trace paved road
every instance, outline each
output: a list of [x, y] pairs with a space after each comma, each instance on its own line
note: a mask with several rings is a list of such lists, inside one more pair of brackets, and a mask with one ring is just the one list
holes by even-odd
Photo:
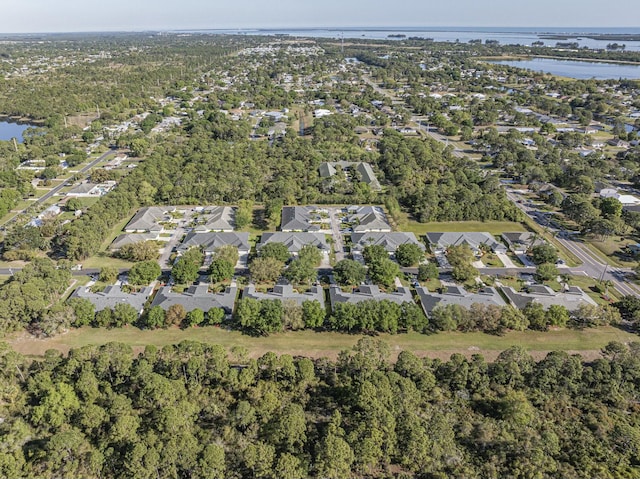
[[571, 268], [566, 268], [571, 274], [588, 276], [597, 280], [612, 281], [614, 288], [624, 295], [640, 296], [638, 289], [627, 280], [627, 275], [633, 274], [630, 269], [614, 267], [604, 263], [579, 239], [573, 237], [558, 229], [548, 225], [547, 221], [541, 219], [536, 209], [531, 207], [524, 203], [519, 203], [520, 197], [513, 192], [507, 191], [507, 197], [519, 208], [533, 220], [545, 227], [555, 236], [556, 240], [578, 258], [582, 263], [579, 267]]
[[[424, 124], [425, 120], [418, 117], [412, 117], [411, 121], [416, 123], [418, 125], [418, 129], [425, 132], [429, 136], [433, 139], [443, 143], [447, 146], [449, 146], [449, 140], [446, 136], [439, 133], [432, 127]], [[450, 145], [454, 147], [453, 151], [453, 155], [462, 158], [466, 156], [464, 150], [457, 148], [453, 145]]]
[[[23, 214], [35, 204], [43, 203], [64, 188], [67, 183], [66, 181], [52, 189], [44, 195], [34, 201], [31, 205], [17, 213], [11, 218], [4, 223], [5, 226], [9, 225], [16, 221], [19, 216]], [[83, 179], [85, 179], [89, 170], [105, 159], [109, 155], [113, 154], [118, 150], [110, 149], [99, 157], [86, 165], [75, 174]]]

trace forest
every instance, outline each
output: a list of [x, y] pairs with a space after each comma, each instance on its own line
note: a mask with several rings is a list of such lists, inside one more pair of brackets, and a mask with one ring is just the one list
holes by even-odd
[[35, 362], [17, 354], [4, 344], [0, 344], [0, 477], [167, 478], [271, 478], [276, 479], [369, 477], [424, 478], [632, 478], [640, 475], [640, 436], [638, 432], [638, 397], [640, 385], [640, 344], [609, 343], [602, 351], [602, 358], [592, 361], [562, 352], [551, 352], [538, 363], [520, 347], [508, 348], [491, 364], [478, 354], [468, 357], [456, 353], [447, 361], [419, 357], [403, 350], [393, 362], [387, 344], [366, 336], [350, 351], [343, 351], [336, 360], [302, 358], [268, 353], [251, 360], [240, 347], [228, 351], [217, 345], [186, 342], [160, 349], [150, 346], [136, 356], [128, 346], [116, 343], [73, 350], [65, 357], [53, 350]]

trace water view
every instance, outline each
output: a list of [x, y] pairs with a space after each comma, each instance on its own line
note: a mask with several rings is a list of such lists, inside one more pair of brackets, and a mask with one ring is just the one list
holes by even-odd
[[21, 124], [13, 122], [0, 121], [0, 140], [4, 141], [8, 141], [15, 137], [19, 143], [23, 143], [23, 137], [22, 135], [25, 130], [31, 126], [27, 124]]
[[[474, 27], [407, 27], [385, 28], [346, 28], [312, 28], [290, 29], [265, 29], [187, 30], [186, 32], [205, 33], [260, 35], [284, 35], [296, 37], [338, 38], [401, 40], [411, 37], [430, 38], [437, 42], [454, 42], [467, 43], [472, 40], [491, 41], [497, 41], [502, 45], [515, 44], [531, 46], [535, 42], [542, 41], [545, 46], [553, 47], [559, 42], [576, 42], [579, 48], [605, 49], [613, 41], [587, 37], [591, 34], [640, 34], [640, 29], [634, 28], [591, 28], [587, 29], [569, 28], [502, 28], [494, 27], [490, 28]], [[631, 51], [640, 51], [640, 41], [622, 40], [618, 42], [625, 44], [625, 49]], [[554, 38], [565, 34], [567, 38]]]
[[625, 78], [628, 79], [640, 79], [640, 65], [632, 65], [613, 63], [578, 61], [547, 59], [549, 58], [537, 58], [529, 60], [514, 60], [494, 61], [490, 63], [509, 65], [515, 67], [529, 69], [535, 71], [541, 71], [555, 75], [579, 79], [594, 79], [601, 80]]

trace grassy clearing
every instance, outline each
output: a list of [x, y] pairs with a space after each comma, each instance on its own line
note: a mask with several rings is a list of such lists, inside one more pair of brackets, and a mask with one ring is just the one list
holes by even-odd
[[94, 256], [89, 258], [82, 263], [85, 269], [108, 267], [113, 267], [119, 269], [127, 269], [132, 267], [133, 263], [119, 258], [115, 258], [111, 256], [105, 252], [101, 252]]
[[[40, 356], [48, 349], [55, 349], [66, 353], [70, 349], [90, 345], [98, 345], [110, 342], [121, 342], [132, 346], [135, 351], [141, 351], [147, 345], [151, 344], [159, 347], [188, 340], [219, 344], [228, 349], [234, 346], [240, 346], [247, 349], [251, 357], [258, 357], [269, 351], [281, 354], [301, 355], [311, 357], [325, 357], [335, 358], [341, 350], [349, 349], [360, 339], [361, 335], [304, 331], [284, 333], [266, 337], [254, 338], [235, 331], [228, 331], [215, 327], [192, 328], [185, 330], [174, 328], [164, 330], [142, 331], [132, 327], [111, 330], [84, 328], [50, 339], [40, 340], [23, 333], [9, 337], [8, 342], [14, 349], [22, 354]], [[611, 341], [629, 342], [637, 340], [638, 336], [610, 327], [581, 331], [566, 329], [544, 332], [511, 332], [500, 337], [481, 333], [443, 333], [431, 335], [412, 334], [382, 335], [377, 336], [389, 344], [394, 356], [402, 350], [410, 350], [422, 355], [447, 359], [452, 353], [462, 353], [468, 355], [479, 353], [490, 359], [495, 359], [500, 352], [514, 345], [522, 346], [537, 358], [542, 358], [548, 351], [561, 350], [580, 353], [589, 358], [597, 357], [601, 348]]]
[[627, 245], [636, 243], [637, 242], [630, 239], [620, 238], [612, 238], [610, 237], [603, 241], [589, 240], [584, 242], [595, 255], [603, 261], [611, 265], [621, 267], [631, 267], [635, 265], [634, 261], [628, 262], [623, 261], [616, 255], [621, 253]]
[[618, 301], [622, 296], [619, 292], [612, 287], [609, 288], [607, 294], [610, 301], [604, 298], [603, 294], [605, 287], [599, 283], [599, 282], [592, 278], [584, 276], [572, 275], [570, 278], [570, 285], [578, 286], [600, 305], [610, 304], [611, 301]]
[[440, 222], [420, 223], [414, 220], [406, 219], [399, 222], [398, 231], [412, 232], [418, 235], [423, 235], [429, 232], [446, 232], [450, 231], [459, 232], [487, 232], [494, 235], [499, 235], [504, 232], [524, 232], [528, 230], [520, 223], [512, 222], [486, 222], [476, 221], [454, 222]]

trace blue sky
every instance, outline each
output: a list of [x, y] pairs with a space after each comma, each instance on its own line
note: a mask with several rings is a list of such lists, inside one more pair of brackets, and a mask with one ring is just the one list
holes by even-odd
[[35, 32], [141, 30], [240, 28], [380, 26], [474, 26], [525, 27], [529, 26], [568, 27], [640, 27], [640, 0], [617, 0], [611, 3], [613, 10], [606, 9], [607, 3], [600, 0], [322, 0], [46, 0], [4, 0], [0, 17], [0, 33]]

